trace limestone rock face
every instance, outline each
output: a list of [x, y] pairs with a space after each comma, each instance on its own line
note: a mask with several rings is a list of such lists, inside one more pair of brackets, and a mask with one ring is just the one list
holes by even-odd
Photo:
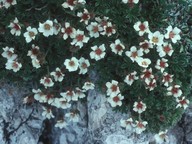
[[27, 106], [23, 104], [23, 99], [25, 95], [25, 94], [29, 93], [28, 89], [11, 84], [6, 83], [4, 82], [0, 82], [1, 83], [0, 90], [0, 144], [37, 144], [41, 133], [42, 128], [43, 118], [41, 115], [41, 110], [38, 104], [33, 106]]
[[94, 90], [90, 91], [87, 97], [87, 104], [78, 103], [78, 107], [81, 113], [81, 118], [80, 122], [76, 124], [74, 123], [63, 129], [62, 130], [55, 128], [53, 133], [57, 132], [60, 135], [53, 139], [53, 144], [107, 144], [145, 144], [149, 143], [150, 138], [151, 134], [145, 134], [138, 137], [136, 137], [131, 133], [120, 127], [120, 119], [123, 118], [127, 118], [127, 115], [126, 115], [119, 113], [114, 112], [108, 103], [105, 95], [101, 94]]
[[61, 129], [54, 127], [54, 123], [51, 124], [53, 125], [52, 128], [51, 135], [52, 135], [51, 139], [52, 143], [50, 144], [83, 144], [88, 141], [88, 137], [87, 135], [88, 131], [87, 126], [88, 128], [87, 121], [87, 115], [86, 108], [87, 106], [85, 104], [78, 102], [77, 108], [80, 110], [80, 121], [77, 123], [70, 122], [66, 128]]
[[88, 102], [89, 106], [88, 117], [91, 123], [89, 128], [91, 132], [92, 136], [89, 136], [93, 139], [88, 143], [109, 144], [132, 144], [148, 143], [149, 139], [148, 138], [150, 134], [148, 135], [143, 135], [137, 138], [135, 138], [133, 134], [131, 132], [127, 131], [120, 126], [120, 121], [123, 117], [124, 119], [128, 118], [128, 114], [124, 114], [113, 111], [112, 108], [107, 101], [107, 100], [106, 96], [95, 91], [93, 91], [89, 93], [88, 97], [89, 101]]
[[[78, 123], [69, 125], [69, 127], [62, 130], [59, 130], [60, 134], [57, 140], [52, 141], [58, 141], [52, 144], [110, 144], [154, 144], [154, 137], [153, 139], [154, 134], [148, 133], [143, 134], [136, 136], [132, 133], [120, 127], [120, 119], [123, 118], [125, 119], [128, 118], [128, 114], [115, 113], [110, 106], [107, 101], [106, 96], [94, 90], [89, 92], [87, 99], [87, 104], [78, 103], [78, 107], [81, 113], [81, 121]], [[192, 110], [189, 108], [184, 116], [180, 122], [174, 127], [170, 129], [168, 133], [169, 139], [169, 144], [192, 144], [192, 120], [191, 122], [192, 116]]]
[[[54, 119], [44, 121], [46, 120], [41, 116], [42, 110], [41, 105], [36, 102], [31, 105], [27, 105], [23, 104], [23, 99], [26, 95], [30, 93], [31, 89], [29, 89], [5, 82], [1, 82], [0, 85], [0, 144], [152, 144], [154, 143], [153, 134], [149, 133], [142, 134], [137, 136], [130, 132], [120, 127], [120, 120], [128, 118], [129, 114], [123, 114], [113, 111], [107, 100], [106, 96], [102, 94], [95, 90], [91, 90], [88, 94], [86, 100], [83, 102], [77, 102], [76, 107], [80, 112], [80, 120], [78, 123], [74, 123], [70, 122], [66, 128], [61, 129], [54, 127], [55, 121]], [[174, 127], [169, 130], [168, 134], [170, 139], [169, 144], [192, 144], [192, 107], [189, 107], [180, 122]], [[58, 115], [66, 112], [59, 110], [55, 111], [54, 115]], [[41, 143], [39, 141], [40, 138]]]

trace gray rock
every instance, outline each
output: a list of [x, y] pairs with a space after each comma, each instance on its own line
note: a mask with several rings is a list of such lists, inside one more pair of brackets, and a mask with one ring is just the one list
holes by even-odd
[[168, 136], [169, 136], [170, 143], [181, 144], [183, 143], [184, 133], [183, 128], [181, 128], [181, 127], [177, 125], [175, 126], [169, 130]]
[[[124, 118], [124, 119], [128, 118], [129, 114], [124, 114], [114, 111], [108, 103], [105, 95], [100, 93], [95, 90], [93, 90], [88, 93], [87, 102], [78, 102], [72, 106], [75, 107], [80, 111], [80, 121], [77, 123], [70, 123], [65, 129], [54, 128], [55, 120], [53, 119], [48, 121], [50, 125], [50, 130], [46, 133], [51, 140], [53, 144], [147, 144], [152, 143], [154, 134], [148, 133], [142, 134], [137, 136], [130, 132], [120, 127], [120, 119]], [[42, 112], [40, 104], [36, 103], [32, 105], [28, 106], [22, 103], [24, 96], [29, 93], [28, 89], [13, 85], [13, 84], [2, 83], [0, 90], [0, 144], [37, 144], [43, 129], [43, 123], [44, 119], [41, 115]], [[169, 144], [192, 144], [192, 107], [187, 109], [187, 110], [181, 121], [174, 127], [169, 130]], [[64, 113], [67, 111], [56, 110], [56, 118], [60, 113]], [[40, 144], [45, 144], [48, 142], [44, 141], [44, 142]]]
[[99, 128], [102, 124], [106, 117], [105, 118], [107, 111], [107, 109], [106, 104], [107, 104], [105, 95], [101, 94], [94, 90], [90, 91], [87, 98], [88, 112], [88, 118], [89, 122], [88, 123], [89, 129], [93, 131]]
[[67, 143], [66, 135], [65, 134], [61, 134], [59, 141], [60, 141], [59, 144], [62, 143], [66, 144], [64, 143], [68, 144]]
[[99, 144], [133, 144], [131, 143], [138, 144], [146, 144], [150, 141], [149, 140], [148, 138], [150, 134], [146, 135], [138, 136], [140, 137], [135, 138], [132, 132], [127, 131], [120, 126], [120, 119], [124, 118], [128, 118], [128, 114], [124, 114], [117, 112], [113, 111], [112, 107], [108, 103], [105, 95], [101, 94], [96, 91], [90, 91], [89, 95], [88, 96], [88, 122], [89, 128], [88, 126], [89, 134], [89, 139], [88, 143], [90, 144], [94, 143]]
[[[52, 135], [53, 135], [52, 139], [52, 143], [55, 144], [85, 144], [87, 140], [87, 131], [88, 133], [87, 124], [87, 107], [86, 103], [77, 102], [76, 108], [80, 111], [80, 121], [78, 123], [74, 123], [70, 122], [69, 125], [65, 128], [61, 129], [54, 127], [54, 124], [56, 123], [51, 123], [52, 125]], [[59, 111], [59, 113], [62, 113], [67, 111]]]
[[42, 128], [43, 118], [41, 115], [41, 112], [36, 111], [36, 109], [41, 109], [39, 105], [27, 106], [26, 107], [23, 103], [23, 99], [25, 95], [29, 92], [27, 88], [21, 87], [15, 84], [10, 84], [1, 81], [0, 84], [1, 85], [0, 92], [0, 119], [1, 117], [0, 126], [0, 143], [3, 144], [37, 144], [41, 133]]
[[170, 144], [174, 143], [175, 144], [192, 144], [192, 105], [190, 105], [185, 112], [182, 118], [178, 123], [178, 124], [169, 130]]
[[107, 136], [106, 140], [105, 141], [106, 144], [134, 144], [133, 140], [131, 139], [126, 139], [128, 138], [124, 135], [112, 135], [114, 134]]

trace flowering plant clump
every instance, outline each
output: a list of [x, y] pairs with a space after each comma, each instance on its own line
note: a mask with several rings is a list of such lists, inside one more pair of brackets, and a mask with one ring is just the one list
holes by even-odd
[[[37, 102], [41, 103], [43, 107], [43, 111], [42, 115], [48, 119], [55, 118], [57, 122], [54, 127], [65, 128], [69, 122], [78, 122], [80, 118], [79, 115], [80, 111], [75, 108], [76, 102], [86, 97], [86, 93], [90, 90], [97, 89], [106, 93], [106, 98], [110, 106], [119, 111], [128, 113], [131, 112], [127, 120], [121, 119], [120, 125], [130, 131], [140, 134], [147, 129], [156, 132], [160, 132], [155, 138], [158, 142], [167, 139], [164, 131], [179, 120], [183, 112], [188, 106], [191, 100], [190, 93], [192, 73], [192, 58], [189, 49], [191, 42], [189, 32], [184, 32], [188, 25], [184, 25], [183, 16], [178, 23], [172, 17], [171, 11], [173, 11], [177, 8], [177, 4], [166, 1], [161, 2], [148, 0], [143, 1], [135, 0], [112, 0], [109, 2], [101, 0], [60, 0], [56, 1], [52, 0], [32, 1], [28, 0], [24, 1], [20, 0], [1, 0], [0, 3], [0, 28], [1, 66], [0, 77], [23, 82], [34, 82], [36, 86], [32, 88], [32, 94], [25, 99], [25, 103], [31, 102]], [[98, 75], [99, 80], [92, 80], [89, 74], [93, 71]], [[65, 112], [63, 115], [55, 116], [54, 111], [59, 108]], [[182, 0], [177, 2], [184, 7], [188, 4]], [[163, 139], [160, 135], [164, 135]]]

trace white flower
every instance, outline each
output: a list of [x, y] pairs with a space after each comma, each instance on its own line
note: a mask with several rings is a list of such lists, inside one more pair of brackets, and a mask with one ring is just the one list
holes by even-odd
[[40, 83], [44, 85], [45, 88], [49, 87], [53, 87], [54, 84], [51, 78], [44, 76], [46, 77], [41, 78]]
[[133, 105], [134, 108], [133, 109], [134, 111], [139, 113], [140, 114], [146, 110], [146, 104], [141, 101], [137, 102], [134, 102], [134, 107]]
[[44, 36], [47, 37], [54, 34], [53, 23], [53, 21], [49, 20], [47, 20], [47, 21], [43, 23], [39, 23], [39, 27], [38, 30], [41, 34], [42, 32]]
[[172, 79], [173, 75], [171, 75], [166, 72], [164, 72], [163, 75], [163, 80], [162, 81], [167, 88], [171, 82], [172, 84], [173, 80], [173, 77]]
[[132, 85], [134, 81], [134, 80], [138, 80], [138, 77], [136, 76], [137, 72], [135, 71], [129, 74], [125, 77], [124, 82], [128, 84], [128, 85]]
[[66, 70], [67, 68], [69, 72], [77, 71], [79, 65], [78, 60], [77, 58], [73, 57], [70, 59], [66, 59], [64, 63], [64, 65], [66, 66]]
[[61, 129], [66, 127], [68, 124], [65, 120], [61, 119], [63, 120], [57, 120], [57, 124], [56, 122], [55, 127], [57, 127]]
[[78, 101], [78, 95], [76, 95], [74, 91], [68, 90], [69, 91], [60, 93], [61, 96], [69, 101], [72, 101], [70, 100], [74, 101]]
[[100, 45], [98, 48], [98, 46], [94, 46], [90, 48], [93, 50], [90, 54], [91, 59], [95, 59], [97, 61], [105, 57], [106, 52], [105, 51], [106, 49], [104, 44]]
[[167, 129], [166, 131], [162, 131], [157, 134], [155, 134], [154, 138], [157, 144], [161, 144], [166, 143], [168, 144], [169, 142], [169, 138], [167, 134]]
[[32, 57], [30, 58], [32, 59], [36, 59], [38, 54], [39, 54], [40, 50], [39, 52], [39, 47], [34, 45], [33, 43], [32, 48], [32, 49], [28, 51], [27, 57], [28, 56]]
[[89, 37], [87, 37], [84, 35], [84, 31], [77, 30], [75, 36], [75, 37], [71, 43], [72, 45], [79, 46], [81, 49], [83, 47], [83, 43], [87, 43], [89, 41]]
[[1, 55], [5, 58], [7, 58], [7, 60], [15, 60], [17, 58], [17, 54], [14, 54], [14, 48], [10, 47], [10, 48], [6, 46], [7, 47], [3, 48], [3, 52], [4, 51]]
[[145, 83], [149, 84], [152, 78], [153, 80], [154, 76], [152, 73], [152, 69], [151, 68], [149, 69], [145, 69], [143, 70], [143, 74], [141, 75], [141, 79], [144, 79]]
[[62, 7], [66, 8], [70, 8], [72, 11], [77, 3], [77, 0], [68, 0], [62, 4]]
[[65, 98], [59, 98], [59, 107], [63, 109], [67, 109], [71, 107], [71, 105], [67, 99]]
[[146, 125], [149, 124], [145, 121], [137, 121], [136, 119], [136, 126], [135, 131], [137, 134], [141, 134], [142, 132], [146, 130]]
[[149, 42], [155, 45], [158, 45], [159, 46], [163, 44], [164, 42], [163, 43], [164, 38], [164, 34], [163, 36], [159, 31], [157, 31], [153, 33], [149, 32], [148, 36], [149, 40]]
[[71, 28], [70, 23], [66, 22], [65, 23], [65, 27], [62, 28], [61, 31], [63, 34], [63, 38], [65, 41], [68, 37], [72, 38], [75, 38], [76, 32], [76, 31], [72, 26]]
[[107, 91], [107, 95], [111, 96], [112, 97], [118, 95], [120, 92], [118, 84], [118, 81], [112, 80], [112, 82], [108, 82], [106, 83]]
[[71, 105], [67, 99], [65, 98], [55, 98], [53, 103], [51, 104], [58, 108], [67, 109], [71, 107]]
[[148, 33], [149, 32], [149, 28], [148, 21], [143, 22], [143, 23], [140, 21], [137, 22], [133, 25], [135, 26], [133, 26], [135, 30], [139, 32], [139, 36], [143, 36], [145, 34], [143, 33]]
[[84, 9], [84, 10], [83, 14], [82, 12], [78, 12], [77, 15], [77, 16], [81, 18], [80, 22], [84, 22], [87, 26], [88, 24], [88, 22], [91, 17], [87, 9]]
[[122, 56], [123, 51], [125, 48], [125, 47], [118, 38], [117, 41], [116, 39], [114, 44], [113, 42], [110, 46], [112, 50], [113, 53], [114, 51], [114, 53], [119, 55]]
[[61, 72], [61, 70], [57, 67], [55, 71], [50, 73], [50, 75], [52, 75], [53, 76], [55, 81], [62, 82], [65, 75]]
[[34, 58], [32, 60], [32, 66], [37, 69], [41, 67], [40, 62], [38, 59]]
[[147, 58], [138, 57], [136, 60], [136, 61], [138, 64], [140, 66], [144, 68], [146, 68], [151, 64], [151, 60]]
[[172, 95], [177, 98], [181, 96], [182, 94], [182, 92], [179, 85], [174, 85], [167, 88], [167, 92], [168, 90], [167, 95]]
[[89, 82], [85, 82], [82, 88], [83, 89], [86, 91], [91, 90], [92, 90], [96, 87], [95, 86], [93, 83]]
[[86, 0], [78, 0], [78, 4], [84, 4], [82, 5], [86, 4]]
[[120, 126], [125, 128], [125, 129], [130, 131], [133, 130], [134, 126], [135, 128], [135, 123], [134, 125], [133, 120], [134, 119], [130, 118], [126, 120], [121, 119], [120, 122]]
[[121, 106], [122, 105], [122, 101], [124, 98], [125, 97], [120, 94], [119, 94], [115, 96], [112, 96], [108, 97], [107, 101], [109, 102], [112, 107]]
[[97, 22], [91, 22], [86, 28], [89, 32], [90, 37], [98, 38], [100, 34], [98, 33], [104, 30], [103, 29]]
[[181, 39], [180, 34], [181, 30], [176, 27], [173, 29], [172, 26], [168, 26], [167, 30], [166, 28], [167, 32], [165, 35], [166, 40], [167, 39], [171, 39], [173, 43], [175, 43], [179, 40]]
[[140, 1], [138, 0], [122, 0], [123, 3], [127, 4], [128, 3], [132, 3], [136, 4]]
[[70, 119], [68, 120], [74, 122], [79, 122], [79, 118], [80, 120], [79, 115], [77, 112], [69, 112], [71, 113], [67, 113], [66, 112], [65, 117]]
[[56, 19], [54, 19], [53, 24], [53, 34], [56, 35], [60, 32], [61, 28], [61, 24], [59, 23], [58, 22]]
[[111, 36], [111, 35], [116, 33], [116, 31], [114, 27], [111, 22], [107, 22], [104, 26], [103, 29], [104, 27], [104, 31], [100, 34], [105, 35], [109, 36], [107, 37]]
[[11, 5], [16, 5], [17, 4], [16, 0], [4, 0], [4, 6], [7, 10]]
[[86, 97], [86, 94], [85, 96], [84, 91], [77, 87], [75, 90], [75, 93], [78, 98], [82, 98]]
[[110, 18], [105, 16], [101, 19], [100, 17], [95, 17], [95, 20], [103, 27], [107, 25], [109, 19]]
[[146, 89], [149, 89], [149, 91], [155, 90], [153, 89], [157, 86], [156, 83], [156, 79], [154, 79], [156, 78], [152, 79], [148, 82], [145, 84], [147, 84]]
[[27, 96], [23, 98], [23, 104], [27, 104], [31, 103], [31, 102], [30, 98], [32, 97]]
[[172, 44], [164, 43], [162, 47], [162, 44], [161, 46], [157, 46], [157, 52], [159, 52], [159, 56], [161, 57], [165, 57], [163, 56], [167, 55], [171, 56], [173, 52], [173, 49], [171, 45]]
[[49, 119], [56, 117], [54, 116], [51, 109], [49, 108], [47, 108], [43, 107], [43, 111], [44, 110], [42, 114], [42, 116], [47, 117], [45, 118]]
[[145, 40], [145, 41], [139, 43], [140, 48], [142, 48], [144, 53], [146, 53], [146, 54], [150, 52], [149, 48], [153, 48], [153, 46], [150, 42], [149, 44], [149, 41]]
[[184, 98], [186, 97], [182, 97], [181, 99], [176, 98], [176, 102], [178, 103], [176, 107], [176, 108], [181, 107], [183, 107], [185, 111], [185, 109], [189, 106], [189, 100], [187, 99]]
[[165, 68], [169, 66], [167, 62], [168, 60], [163, 58], [160, 60], [159, 58], [156, 63], [155, 68], [159, 70], [163, 73], [163, 72], [165, 69]]
[[11, 70], [13, 70], [15, 72], [19, 71], [21, 68], [22, 66], [23, 65], [15, 60], [8, 60], [6, 64], [4, 65], [6, 65], [6, 69]]
[[46, 94], [45, 98], [46, 96], [46, 103], [50, 104], [54, 102], [54, 95], [50, 93]]
[[32, 89], [32, 91], [34, 94], [34, 99], [40, 102], [40, 103], [44, 103], [47, 102], [46, 96], [40, 89], [34, 90], [36, 89]]
[[19, 36], [20, 36], [21, 32], [21, 26], [20, 26], [17, 18], [15, 18], [13, 22], [12, 21], [8, 27], [11, 28], [11, 31], [10, 31], [12, 35]]
[[79, 59], [79, 66], [80, 70], [79, 74], [86, 74], [88, 70], [88, 68], [90, 65], [89, 60], [82, 57]]
[[127, 57], [128, 56], [132, 61], [132, 62], [136, 61], [139, 57], [143, 56], [143, 50], [142, 49], [136, 50], [138, 49], [134, 46], [133, 45], [130, 49], [130, 51], [126, 51], [125, 53]]
[[35, 39], [35, 37], [37, 34], [38, 33], [36, 28], [31, 28], [31, 26], [27, 27], [27, 32], [24, 33], [24, 36], [27, 43], [28, 43]]

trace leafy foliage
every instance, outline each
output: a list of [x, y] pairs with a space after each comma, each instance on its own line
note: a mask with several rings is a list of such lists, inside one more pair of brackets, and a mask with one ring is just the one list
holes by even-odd
[[[89, 74], [79, 76], [78, 72], [68, 72], [63, 63], [65, 59], [69, 59], [73, 57], [90, 59], [91, 46], [105, 44], [106, 48], [106, 54], [105, 58], [98, 61], [90, 60], [91, 64], [88, 71], [95, 71], [98, 76], [97, 83], [99, 90], [105, 92], [106, 90], [105, 83], [115, 79], [119, 82], [120, 90], [124, 98], [123, 103], [121, 107], [116, 107], [115, 110], [123, 112], [131, 111], [133, 118], [137, 119], [138, 114], [132, 110], [134, 102], [140, 99], [146, 103], [148, 109], [143, 113], [141, 118], [149, 123], [148, 127], [150, 131], [158, 132], [160, 130], [169, 127], [177, 122], [181, 117], [183, 110], [175, 108], [177, 104], [174, 97], [166, 95], [167, 91], [165, 86], [161, 83], [162, 73], [155, 69], [155, 64], [159, 56], [156, 49], [152, 49], [150, 53], [145, 56], [150, 58], [153, 71], [158, 78], [157, 83], [157, 87], [152, 91], [146, 90], [144, 82], [140, 79], [136, 81], [130, 86], [123, 82], [126, 75], [134, 71], [141, 75], [143, 70], [140, 66], [132, 62], [130, 58], [125, 55], [125, 53], [121, 56], [115, 54], [111, 51], [110, 44], [117, 39], [121, 40], [125, 46], [124, 52], [129, 50], [131, 46], [138, 46], [140, 42], [148, 38], [144, 36], [139, 37], [133, 26], [138, 21], [148, 21], [151, 31], [161, 30], [163, 33], [168, 25], [172, 25], [181, 28], [183, 32], [182, 36], [183, 38], [179, 43], [174, 45], [174, 52], [172, 57], [167, 57], [169, 66], [166, 70], [169, 74], [174, 74], [174, 84], [180, 85], [184, 96], [190, 100], [191, 92], [192, 46], [190, 29], [191, 23], [190, 9], [186, 5], [188, 4], [181, 0], [174, 3], [170, 3], [165, 0], [161, 0], [153, 1], [149, 0], [141, 1], [135, 5], [124, 4], [119, 0], [111, 0], [110, 2], [105, 0], [87, 0], [85, 5], [79, 5], [73, 10], [62, 8], [63, 0], [17, 0], [17, 5], [12, 6], [7, 9], [3, 8], [0, 9], [0, 47], [14, 47], [15, 51], [18, 55], [18, 59], [22, 64], [22, 69], [16, 73], [12, 71], [5, 70], [5, 66], [6, 60], [0, 56], [0, 78], [5, 78], [11, 80], [23, 82], [39, 82], [42, 77], [46, 75], [50, 76], [50, 72], [54, 71], [56, 67], [60, 67], [65, 75], [64, 81], [60, 83], [56, 83], [53, 87], [46, 91], [52, 91], [56, 90], [59, 92], [77, 87], [82, 87], [83, 83], [90, 80]], [[91, 40], [81, 48], [71, 45], [71, 39], [63, 40], [61, 32], [55, 36], [45, 37], [41, 34], [37, 35], [34, 41], [30, 43], [26, 43], [23, 34], [28, 26], [38, 28], [39, 22], [43, 23], [48, 19], [52, 20], [57, 19], [63, 28], [65, 22], [69, 22], [74, 28], [83, 30], [87, 36], [88, 32], [84, 23], [79, 22], [80, 18], [76, 16], [78, 12], [83, 12], [85, 7], [92, 15], [90, 22], [95, 22], [94, 17], [109, 17], [109, 21], [113, 23], [117, 33], [109, 37], [105, 35], [100, 35], [100, 37]], [[32, 66], [30, 57], [26, 56], [32, 44], [39, 45], [41, 52], [40, 57], [42, 64], [41, 69], [37, 69]], [[22, 27], [20, 36], [13, 36], [10, 32], [9, 24], [17, 17]], [[183, 15], [174, 16], [178, 9]], [[37, 86], [43, 89], [42, 85]], [[3, 53], [2, 48], [1, 53]]]

